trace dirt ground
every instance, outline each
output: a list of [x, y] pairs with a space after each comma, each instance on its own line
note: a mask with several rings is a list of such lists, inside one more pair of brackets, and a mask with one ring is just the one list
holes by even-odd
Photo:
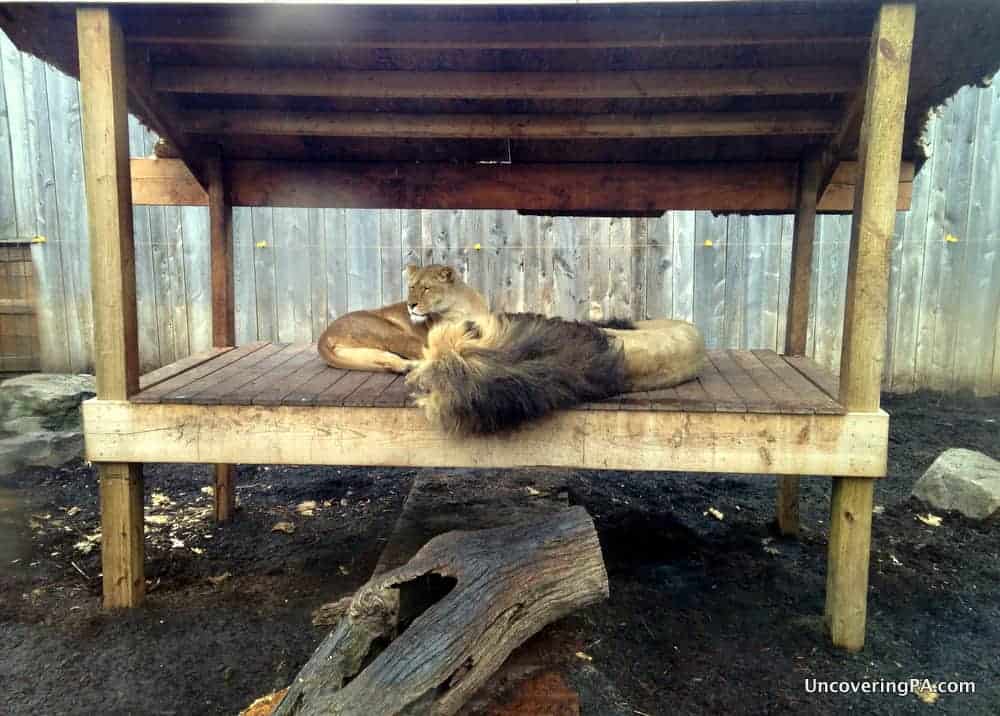
[[[936, 455], [948, 447], [969, 447], [1000, 458], [1000, 400], [951, 400], [922, 394], [884, 400], [891, 414], [890, 477], [877, 485], [867, 647], [854, 656], [831, 649], [822, 629], [829, 479], [803, 480], [803, 535], [797, 542], [773, 534], [774, 480], [767, 477], [565, 471], [571, 502], [585, 505], [597, 524], [611, 580], [611, 598], [553, 625], [546, 635], [552, 666], [578, 691], [583, 714], [961, 713], [1000, 714], [1000, 524], [977, 524], [946, 513], [939, 528], [917, 520], [928, 509], [908, 497], [911, 486]], [[238, 493], [241, 509], [234, 524], [219, 528], [212, 523], [208, 470], [202, 466], [150, 466], [146, 471], [148, 606], [118, 615], [100, 610], [97, 484], [91, 468], [78, 464], [61, 469], [28, 471], [0, 481], [0, 712], [15, 714], [234, 714], [255, 698], [287, 684], [326, 633], [309, 620], [314, 607], [353, 591], [367, 579], [418, 470], [240, 467]], [[809, 694], [806, 679], [829, 681], [932, 679], [976, 682], [975, 695], [943, 695], [932, 705], [913, 694]], [[531, 485], [537, 471], [459, 471], [488, 490], [491, 481], [515, 479]], [[277, 522], [292, 523], [292, 534], [270, 531]], [[296, 509], [304, 500], [317, 502], [310, 516]]]

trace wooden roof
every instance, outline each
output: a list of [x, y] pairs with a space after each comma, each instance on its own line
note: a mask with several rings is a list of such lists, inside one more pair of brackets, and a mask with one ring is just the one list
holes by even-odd
[[[577, 4], [441, 5], [115, 5], [128, 45], [130, 108], [180, 152], [197, 155], [202, 144], [220, 148], [224, 159], [537, 163], [776, 161], [798, 159], [807, 147], [835, 142], [842, 159], [853, 158], [857, 134], [849, 110], [862, 81], [876, 3], [870, 0], [744, 2], [703, 0], [699, 2]], [[924, 0], [920, 3], [903, 157], [921, 162], [920, 134], [927, 112], [963, 85], [986, 79], [1000, 64], [1000, 4], [992, 0]], [[0, 4], [0, 25], [17, 46], [77, 76], [74, 4]]]

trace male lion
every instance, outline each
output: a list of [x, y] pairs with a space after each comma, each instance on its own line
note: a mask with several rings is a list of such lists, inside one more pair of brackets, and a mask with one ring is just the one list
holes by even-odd
[[601, 400], [623, 393], [658, 390], [696, 378], [706, 360], [703, 337], [692, 324], [680, 321], [609, 322], [616, 327], [529, 314], [499, 313], [435, 327], [429, 334], [427, 350], [407, 379], [430, 422], [450, 433], [467, 434], [493, 433], [580, 403]]
[[332, 367], [354, 370], [405, 373], [413, 368], [422, 355], [430, 328], [443, 323], [471, 318], [488, 313], [488, 305], [482, 295], [461, 280], [451, 267], [440, 265], [416, 266], [408, 265], [408, 300], [375, 309], [350, 312], [338, 318], [329, 325], [318, 341], [318, 350], [322, 358]]

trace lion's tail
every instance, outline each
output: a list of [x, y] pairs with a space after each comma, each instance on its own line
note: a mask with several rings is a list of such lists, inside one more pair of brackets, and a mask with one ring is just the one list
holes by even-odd
[[468, 321], [441, 325], [431, 331], [423, 360], [406, 380], [416, 388], [418, 405], [423, 408], [429, 420], [448, 432], [464, 434], [496, 432], [578, 403], [602, 399], [624, 392], [626, 383], [624, 359], [620, 345], [599, 328], [593, 325], [532, 314], [492, 314]]

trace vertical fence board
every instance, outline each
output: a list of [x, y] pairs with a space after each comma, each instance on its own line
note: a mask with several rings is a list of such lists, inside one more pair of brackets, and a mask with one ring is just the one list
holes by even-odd
[[251, 213], [251, 233], [254, 249], [254, 272], [257, 314], [257, 328], [258, 340], [276, 341], [278, 321], [275, 308], [276, 279], [272, 208], [252, 208]]
[[[140, 372], [146, 373], [164, 364], [160, 356], [154, 275], [153, 270], [151, 238], [149, 228], [149, 206], [133, 206], [133, 227], [135, 256], [138, 345]], [[134, 117], [129, 117], [129, 135], [130, 151], [133, 156], [142, 156], [147, 153], [149, 141], [148, 133]]]
[[784, 347], [787, 328], [787, 312], [790, 289], [790, 280], [792, 256], [792, 241], [794, 229], [794, 217], [790, 215], [779, 217], [780, 229], [778, 267], [778, 304], [774, 343], [765, 347], [780, 352]]
[[747, 319], [746, 300], [750, 289], [759, 283], [760, 276], [751, 276], [747, 270], [747, 216], [732, 216], [728, 217], [725, 244], [724, 296], [722, 309], [723, 317], [723, 345], [728, 348], [739, 349], [744, 347], [744, 327]]
[[724, 331], [726, 284], [727, 222], [726, 217], [716, 217], [707, 212], [697, 212], [694, 218], [694, 231], [695, 243], [693, 289], [693, 321], [703, 333], [707, 347], [712, 348], [724, 347], [727, 343]]
[[609, 221], [608, 256], [608, 287], [607, 312], [610, 317], [627, 319], [633, 317], [630, 284], [636, 279], [630, 274], [632, 263], [632, 256], [634, 249], [631, 232], [631, 220], [627, 218], [614, 218]]
[[325, 209], [322, 213], [323, 217], [326, 264], [327, 323], [332, 322], [335, 318], [348, 312], [349, 294], [349, 286], [347, 266], [347, 212], [343, 209]]
[[930, 384], [933, 389], [950, 390], [954, 387], [955, 371], [955, 355], [959, 324], [968, 308], [967, 300], [969, 287], [963, 279], [967, 250], [969, 244], [968, 227], [971, 179], [976, 137], [976, 123], [980, 93], [971, 88], [963, 88], [954, 99], [959, 117], [948, 169], [948, 191], [945, 204], [943, 231], [944, 251], [941, 265], [940, 308], [936, 318], [937, 322], [932, 361], [934, 374]]
[[379, 305], [381, 295], [381, 275], [378, 269], [379, 210], [365, 210], [346, 211], [345, 215], [347, 245], [346, 250], [346, 262], [348, 269], [348, 310], [353, 311]]
[[233, 234], [234, 286], [235, 305], [234, 309], [236, 341], [238, 345], [258, 340], [256, 289], [254, 270], [254, 250], [251, 208], [233, 207]]
[[988, 391], [989, 381], [984, 379], [991, 369], [995, 329], [1000, 298], [1000, 283], [996, 282], [998, 257], [1000, 190], [1000, 159], [998, 152], [1000, 126], [997, 122], [997, 89], [995, 85], [986, 90], [972, 92], [979, 98], [975, 133], [976, 141], [972, 159], [968, 212], [965, 234], [965, 262], [961, 269], [961, 295], [966, 300], [953, 310], [958, 317], [956, 338], [953, 388], [983, 393]]
[[672, 233], [672, 213], [667, 211], [663, 216], [643, 222], [646, 226], [644, 239], [648, 245], [645, 252], [645, 294], [641, 319], [648, 319], [662, 317], [672, 317], [674, 312], [673, 298], [674, 284], [674, 245]]
[[80, 327], [69, 331], [70, 367], [75, 371], [89, 370], [92, 362], [93, 321], [86, 200], [83, 182], [83, 166], [81, 120], [78, 83], [51, 67], [37, 63], [36, 83], [44, 86], [48, 103], [49, 136], [42, 140], [51, 142], [59, 232], [58, 239], [62, 244], [62, 267], [68, 325]]

